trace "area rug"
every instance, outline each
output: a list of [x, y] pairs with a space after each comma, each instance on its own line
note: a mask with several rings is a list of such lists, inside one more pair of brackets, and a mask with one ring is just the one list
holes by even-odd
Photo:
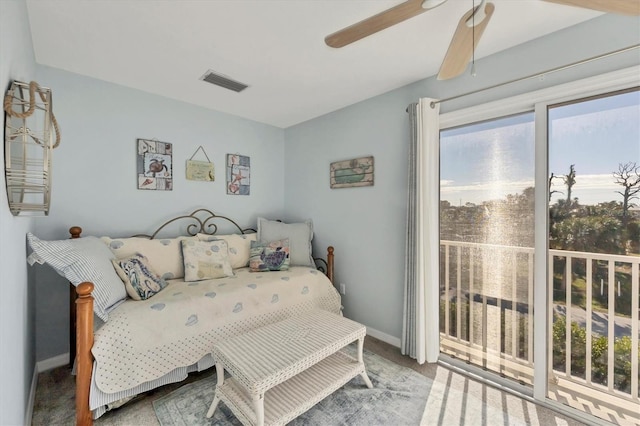
[[[374, 385], [374, 389], [368, 389], [359, 376], [294, 420], [290, 425], [360, 425], [364, 426], [420, 424], [432, 381], [428, 378], [410, 369], [398, 365], [370, 352], [364, 350], [364, 360], [369, 377]], [[186, 385], [152, 402], [159, 423], [163, 426], [240, 425], [239, 422], [222, 402], [210, 420], [205, 417], [214, 395], [215, 375]], [[350, 346], [347, 350], [353, 352]]]
[[[534, 417], [525, 421], [522, 417], [486, 403], [486, 398], [474, 396], [483, 394], [481, 390], [468, 393], [451, 388], [446, 379], [434, 381], [415, 371], [392, 362], [365, 349], [364, 356], [365, 366], [374, 388], [369, 390], [359, 376], [320, 402], [289, 424], [293, 426], [329, 426], [336, 425], [345, 426], [462, 425], [491, 424], [512, 426], [516, 425], [539, 424]], [[237, 426], [242, 425], [224, 404], [220, 403], [212, 419], [207, 419], [206, 414], [213, 398], [216, 379], [215, 374], [185, 385], [153, 402], [154, 411], [161, 426]], [[344, 349], [355, 357], [355, 348], [351, 346]], [[438, 370], [450, 378], [451, 371]]]

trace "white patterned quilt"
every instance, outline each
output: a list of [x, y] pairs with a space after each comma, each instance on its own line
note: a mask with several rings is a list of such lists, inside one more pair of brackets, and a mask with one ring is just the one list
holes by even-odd
[[96, 360], [94, 376], [97, 387], [107, 394], [130, 389], [142, 383], [156, 379], [179, 367], [192, 365], [211, 352], [211, 347], [215, 342], [314, 308], [324, 309], [336, 313], [340, 313], [340, 296], [325, 275], [314, 269], [306, 267], [292, 267], [289, 271], [253, 273], [244, 268], [235, 271], [235, 277], [192, 282], [172, 279], [166, 288], [150, 299], [143, 301], [127, 300], [108, 315], [110, 320], [96, 332], [92, 352]]

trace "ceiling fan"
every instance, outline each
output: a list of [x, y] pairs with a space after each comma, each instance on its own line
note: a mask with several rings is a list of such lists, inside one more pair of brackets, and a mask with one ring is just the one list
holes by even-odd
[[[481, 37], [493, 14], [495, 7], [493, 3], [489, 3], [485, 0], [481, 0], [480, 4], [474, 7], [462, 16], [459, 22], [439, 71], [438, 79], [443, 80], [455, 77], [463, 73], [467, 67]], [[325, 42], [329, 47], [340, 48], [387, 28], [428, 11], [446, 2], [448, 0], [407, 0], [398, 5], [352, 25], [329, 35], [325, 38]], [[585, 8], [611, 13], [631, 15], [640, 15], [640, 0], [542, 0], [549, 2]]]

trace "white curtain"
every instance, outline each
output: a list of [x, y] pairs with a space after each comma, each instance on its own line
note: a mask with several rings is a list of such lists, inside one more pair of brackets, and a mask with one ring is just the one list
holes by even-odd
[[401, 352], [414, 358], [421, 364], [425, 362], [436, 362], [439, 354], [439, 104], [431, 104], [436, 100], [428, 98], [421, 98], [418, 103], [409, 105], [410, 141], [409, 160], [407, 232], [403, 326], [401, 345]]

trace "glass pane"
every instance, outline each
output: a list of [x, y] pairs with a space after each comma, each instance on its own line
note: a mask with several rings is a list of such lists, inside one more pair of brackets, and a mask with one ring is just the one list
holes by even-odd
[[526, 384], [532, 384], [532, 350], [533, 324], [529, 316], [533, 301], [534, 190], [534, 113], [527, 113], [442, 131], [440, 137], [441, 168], [440, 197], [440, 233], [441, 245], [440, 278], [441, 351]]
[[556, 106], [549, 109], [549, 198], [550, 296], [553, 312], [551, 359], [549, 397], [613, 422], [623, 424], [634, 418], [639, 422], [640, 405], [638, 401], [638, 327], [640, 243], [640, 210], [636, 205], [640, 191], [640, 94], [635, 90]]

